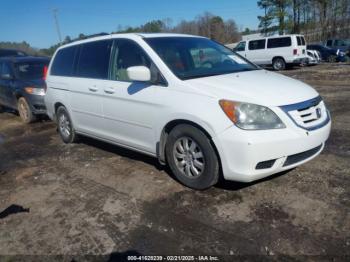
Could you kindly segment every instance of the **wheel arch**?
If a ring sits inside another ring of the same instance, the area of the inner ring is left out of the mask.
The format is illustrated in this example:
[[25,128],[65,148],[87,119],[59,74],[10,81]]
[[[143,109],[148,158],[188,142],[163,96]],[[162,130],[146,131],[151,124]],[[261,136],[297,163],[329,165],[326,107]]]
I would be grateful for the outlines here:
[[203,123],[200,124],[195,121],[186,119],[175,119],[166,123],[163,128],[161,132],[159,140],[156,147],[158,161],[163,165],[167,164],[166,163],[165,149],[169,133],[177,126],[181,124],[187,124],[199,129],[200,130],[205,134],[210,141],[215,151],[219,161],[220,170],[221,168],[221,160],[219,152],[212,138],[214,134],[212,130],[208,127],[202,127],[205,126]]

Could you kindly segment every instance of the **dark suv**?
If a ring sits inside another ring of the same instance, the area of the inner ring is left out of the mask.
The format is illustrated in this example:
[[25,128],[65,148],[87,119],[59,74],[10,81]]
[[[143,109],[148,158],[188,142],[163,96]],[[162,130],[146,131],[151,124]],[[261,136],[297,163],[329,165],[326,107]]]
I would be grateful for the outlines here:
[[36,57],[24,56],[22,57],[6,57],[0,58],[0,107],[4,107],[14,109],[18,111],[20,116],[25,123],[30,123],[34,121],[38,115],[46,114],[46,108],[44,102],[44,96],[46,92],[46,85],[44,79],[49,61],[49,59],[44,57]]

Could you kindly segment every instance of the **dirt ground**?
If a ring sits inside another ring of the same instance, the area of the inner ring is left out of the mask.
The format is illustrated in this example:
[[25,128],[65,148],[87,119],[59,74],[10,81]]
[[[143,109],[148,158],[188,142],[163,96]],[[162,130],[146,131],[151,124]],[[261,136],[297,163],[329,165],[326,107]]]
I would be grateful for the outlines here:
[[184,187],[171,178],[170,172],[159,165],[155,159],[114,146],[85,138],[79,144],[67,145],[62,143],[52,122],[44,121],[28,125],[22,124],[17,116],[11,112],[0,113],[0,212],[9,208],[0,218],[0,255],[74,255],[76,262],[81,255],[103,255],[117,259],[120,254],[165,255],[223,255],[225,260],[234,261],[237,256],[254,255],[284,255],[285,260],[323,259],[334,258],[345,261],[350,258],[350,71],[350,65],[319,65],[314,67],[285,71],[284,74],[309,83],[319,91],[331,112],[333,124],[331,136],[323,153],[312,161],[289,172],[252,184],[225,182],[206,191],[194,191]]

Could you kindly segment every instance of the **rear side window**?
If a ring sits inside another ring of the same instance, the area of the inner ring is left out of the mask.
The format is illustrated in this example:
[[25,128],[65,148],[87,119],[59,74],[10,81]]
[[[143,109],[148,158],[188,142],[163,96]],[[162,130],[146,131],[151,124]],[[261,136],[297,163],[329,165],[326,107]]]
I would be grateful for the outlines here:
[[112,40],[105,40],[101,41],[97,41],[84,44],[80,45],[80,52],[79,59],[77,67],[76,76],[81,77],[100,79],[108,79],[109,65],[112,44]]
[[267,48],[274,48],[287,47],[291,46],[291,38],[289,37],[282,37],[280,38],[274,38],[268,39]]
[[302,46],[306,45],[306,43],[304,37],[297,36],[297,42],[298,46]]
[[260,40],[254,40],[249,42],[249,50],[254,50],[265,49],[265,44],[266,40],[264,39]]
[[60,76],[72,76],[73,70],[74,61],[75,53],[77,48],[76,46],[72,46],[72,47],[63,48],[58,51],[54,59],[53,63],[51,67],[51,75]]
[[0,76],[5,75],[12,75],[12,71],[10,65],[8,63],[4,62],[0,62]]

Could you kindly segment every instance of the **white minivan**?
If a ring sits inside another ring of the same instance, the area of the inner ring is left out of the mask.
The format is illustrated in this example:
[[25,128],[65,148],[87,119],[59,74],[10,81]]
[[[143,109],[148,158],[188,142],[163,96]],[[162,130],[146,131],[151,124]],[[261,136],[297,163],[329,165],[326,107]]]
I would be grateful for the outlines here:
[[308,58],[306,52],[306,43],[304,37],[301,35],[282,35],[280,36],[264,37],[245,41],[241,41],[233,50],[246,58],[250,61],[258,65],[263,65],[272,66],[276,71],[283,70],[288,66],[291,66],[303,64],[308,64]]
[[197,189],[205,189],[215,184],[221,175],[228,180],[251,182],[285,170],[291,169],[312,159],[321,152],[329,135],[331,126],[330,116],[324,102],[318,93],[308,85],[276,73],[263,70],[220,44],[203,37],[174,34],[113,34],[71,43],[59,48],[52,59],[48,71],[45,101],[49,117],[57,122],[59,134],[65,143],[73,143],[79,135],[87,136],[111,143],[156,157],[163,164],[168,164],[176,178],[186,186]]

